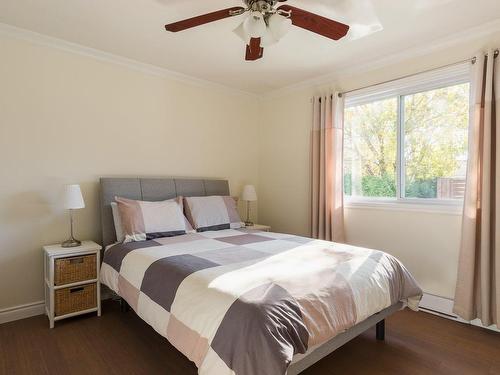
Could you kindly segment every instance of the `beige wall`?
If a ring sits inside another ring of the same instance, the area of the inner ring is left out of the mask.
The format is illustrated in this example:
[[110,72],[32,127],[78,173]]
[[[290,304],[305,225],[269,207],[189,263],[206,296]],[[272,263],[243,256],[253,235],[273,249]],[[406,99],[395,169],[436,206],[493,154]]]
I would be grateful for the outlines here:
[[[339,91],[350,90],[470,58],[480,49],[490,46],[500,47],[500,33],[482,37],[447,48],[441,48],[432,53],[362,73],[345,75],[332,84],[291,91],[266,100],[263,110],[265,119],[261,128],[259,183],[259,221],[273,226],[273,230],[305,235],[309,235],[309,151],[310,141],[309,134],[312,118],[311,97],[316,94],[325,93],[336,87]],[[426,292],[450,298],[454,297],[461,219],[459,215],[360,208],[346,209],[346,221],[347,241],[353,244],[384,250],[400,258],[413,274]]]
[[[87,206],[76,214],[78,238],[99,240],[98,177],[104,175],[166,175],[220,177],[229,178],[233,194],[237,194],[244,183],[258,183],[259,205],[259,222],[272,225],[274,230],[307,235],[309,231],[309,130],[311,118],[310,97],[326,90],[326,86],[291,92],[284,96],[259,102],[254,98],[207,87],[200,87],[147,74],[122,66],[0,35],[0,175],[0,309],[41,301],[43,297],[41,245],[65,240],[68,231],[67,214],[61,208],[59,198],[62,185],[66,183],[81,183]],[[358,208],[346,210],[347,239],[352,243],[386,250],[400,258],[414,274],[427,292],[452,298],[455,282],[460,216]],[[347,90],[467,58],[483,45],[500,44],[500,35],[495,35],[378,70],[345,77],[332,86]],[[255,113],[254,108],[259,108],[259,118]]]
[[0,259],[0,309],[43,300],[42,265],[41,245],[60,242],[68,236],[68,218],[58,199],[62,185],[66,183],[81,183],[87,207],[77,213],[76,233],[78,238],[100,240],[97,193],[99,175],[160,175],[220,177],[229,178],[232,194],[238,194],[243,183],[258,183],[258,128],[252,121],[251,97],[180,83],[91,58],[6,37],[0,37]]

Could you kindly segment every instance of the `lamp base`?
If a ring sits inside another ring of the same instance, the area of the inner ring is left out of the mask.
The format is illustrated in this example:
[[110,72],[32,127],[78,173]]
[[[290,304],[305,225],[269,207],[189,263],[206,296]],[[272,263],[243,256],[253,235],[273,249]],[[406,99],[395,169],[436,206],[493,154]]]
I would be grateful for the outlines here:
[[60,245],[64,248],[69,248],[81,246],[81,241],[77,240],[73,238],[70,239],[65,241]]
[[244,222],[246,227],[251,226],[255,225],[254,224],[254,223],[250,221],[246,221]]

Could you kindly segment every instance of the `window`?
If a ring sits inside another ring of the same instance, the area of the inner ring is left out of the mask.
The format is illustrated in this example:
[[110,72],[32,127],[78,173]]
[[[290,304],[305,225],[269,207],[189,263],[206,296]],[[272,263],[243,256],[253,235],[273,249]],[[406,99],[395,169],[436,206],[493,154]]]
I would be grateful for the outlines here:
[[469,84],[468,65],[460,65],[377,86],[347,95],[344,117],[344,194],[352,200],[360,200],[430,203],[462,202],[464,195],[467,158],[467,143],[469,116]]

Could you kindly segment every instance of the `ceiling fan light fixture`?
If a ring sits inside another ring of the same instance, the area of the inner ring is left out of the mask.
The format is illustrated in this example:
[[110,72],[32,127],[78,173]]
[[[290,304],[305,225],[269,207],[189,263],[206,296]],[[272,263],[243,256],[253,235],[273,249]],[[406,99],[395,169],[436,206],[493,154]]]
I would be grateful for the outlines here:
[[237,28],[232,31],[242,40],[248,45],[250,41],[251,38],[245,30],[244,26],[244,22],[242,22]]
[[281,14],[275,13],[268,19],[269,28],[275,39],[279,40],[286,35],[289,31],[292,25],[292,19],[285,17]]
[[259,38],[265,35],[267,27],[262,13],[257,11],[253,11],[255,12],[251,12],[247,19],[243,22],[243,26],[244,30],[249,37],[254,38]]

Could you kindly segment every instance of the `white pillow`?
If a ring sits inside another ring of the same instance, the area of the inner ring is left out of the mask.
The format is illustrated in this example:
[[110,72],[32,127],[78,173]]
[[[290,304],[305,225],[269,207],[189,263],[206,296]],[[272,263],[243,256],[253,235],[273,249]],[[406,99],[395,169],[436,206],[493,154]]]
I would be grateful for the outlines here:
[[186,234],[186,221],[182,211],[182,198],[178,198],[162,201],[143,201],[128,199],[120,197],[115,197],[121,219],[123,231],[125,236],[124,242],[130,242],[150,240],[163,237],[167,237]]
[[115,202],[111,202],[112,213],[113,217],[114,224],[116,236],[117,241],[121,243],[122,242],[124,241],[125,237],[120,214],[117,203]]
[[[112,214],[114,223],[117,242],[123,243],[125,239],[125,231],[124,231],[120,213],[117,202],[111,202]],[[185,223],[186,229],[186,233],[194,233],[196,232],[191,225],[187,218],[184,216]],[[183,207],[182,197],[178,202]],[[182,212],[182,207],[181,210]]]

